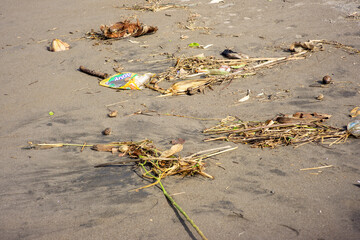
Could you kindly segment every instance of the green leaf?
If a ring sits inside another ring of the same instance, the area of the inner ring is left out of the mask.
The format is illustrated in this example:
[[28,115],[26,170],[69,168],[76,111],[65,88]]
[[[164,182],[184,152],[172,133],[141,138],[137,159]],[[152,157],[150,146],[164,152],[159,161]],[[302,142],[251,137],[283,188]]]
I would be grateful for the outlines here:
[[191,43],[187,46],[192,47],[198,47],[201,45],[198,43],[194,42],[192,43]]

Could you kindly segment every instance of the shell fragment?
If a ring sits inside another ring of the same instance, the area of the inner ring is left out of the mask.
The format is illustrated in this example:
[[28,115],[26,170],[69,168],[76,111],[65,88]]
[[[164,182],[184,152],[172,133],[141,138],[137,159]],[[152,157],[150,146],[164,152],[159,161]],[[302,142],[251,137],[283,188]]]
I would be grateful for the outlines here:
[[63,40],[58,39],[54,39],[51,44],[50,47],[50,51],[55,52],[68,50],[70,49],[70,45],[68,43],[61,41]]

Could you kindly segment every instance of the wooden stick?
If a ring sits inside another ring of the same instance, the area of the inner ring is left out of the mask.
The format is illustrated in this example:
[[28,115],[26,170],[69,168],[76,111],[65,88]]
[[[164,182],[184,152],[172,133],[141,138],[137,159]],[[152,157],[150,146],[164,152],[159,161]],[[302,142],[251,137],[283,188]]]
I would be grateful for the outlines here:
[[91,70],[83,66],[80,66],[79,69],[80,71],[90,75],[93,76],[98,77],[104,79],[108,78],[109,76],[109,74],[95,71],[93,70]]

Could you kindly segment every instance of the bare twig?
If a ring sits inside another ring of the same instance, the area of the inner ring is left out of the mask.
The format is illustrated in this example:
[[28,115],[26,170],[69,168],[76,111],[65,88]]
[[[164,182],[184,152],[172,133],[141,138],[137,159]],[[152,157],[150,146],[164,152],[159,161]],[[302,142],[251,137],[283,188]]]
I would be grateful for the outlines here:
[[93,70],[91,70],[83,66],[80,66],[79,69],[80,71],[90,75],[93,76],[98,77],[104,79],[108,78],[109,76],[109,74],[95,71]]

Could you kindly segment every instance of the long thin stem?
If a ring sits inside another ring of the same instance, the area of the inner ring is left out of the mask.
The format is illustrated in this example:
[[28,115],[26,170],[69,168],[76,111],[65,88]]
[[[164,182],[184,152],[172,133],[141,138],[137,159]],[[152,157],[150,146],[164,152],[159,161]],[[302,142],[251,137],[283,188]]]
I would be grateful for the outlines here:
[[161,182],[162,175],[161,175],[158,177],[155,176],[148,171],[145,167],[145,163],[140,164],[144,171],[145,171],[145,175],[147,175],[152,178],[156,180],[154,183],[144,187],[137,189],[137,190],[141,189],[158,184],[159,184],[166,198],[170,201],[172,205],[182,213],[188,222],[192,225],[202,238],[204,240],[208,240],[199,228],[194,222],[186,213],[175,201],[167,192]]
[[165,196],[171,203],[174,206],[181,212],[186,219],[195,229],[196,230],[203,240],[207,240],[206,236],[205,236],[199,228],[194,222],[186,213],[175,201],[166,191],[164,187],[161,182],[160,180],[159,183],[159,184]]

